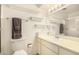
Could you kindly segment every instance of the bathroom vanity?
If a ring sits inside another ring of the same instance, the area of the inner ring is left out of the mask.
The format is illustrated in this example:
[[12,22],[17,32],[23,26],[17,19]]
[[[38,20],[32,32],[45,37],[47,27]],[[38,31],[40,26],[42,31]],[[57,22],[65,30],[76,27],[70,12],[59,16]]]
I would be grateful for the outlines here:
[[[71,40],[73,39],[66,36],[60,36],[59,38],[53,37],[55,36],[52,36],[48,35],[50,36],[46,35],[40,34],[36,37],[36,42],[35,46],[36,48],[35,53],[41,55],[78,55],[79,53],[79,41],[77,41]],[[76,38],[75,37],[75,39],[76,39]]]

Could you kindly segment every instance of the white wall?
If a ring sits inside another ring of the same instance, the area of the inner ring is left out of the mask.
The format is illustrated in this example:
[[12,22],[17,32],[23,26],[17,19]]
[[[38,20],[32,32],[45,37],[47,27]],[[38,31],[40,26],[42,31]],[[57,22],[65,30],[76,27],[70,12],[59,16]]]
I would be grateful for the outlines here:
[[[2,5],[1,10],[1,15],[2,13],[1,18],[1,46],[2,54],[11,54],[12,52],[12,48],[14,50],[18,49],[22,49],[22,48],[26,49],[26,45],[24,44],[31,43],[32,43],[33,40],[35,35],[34,32],[35,34],[34,25],[35,22],[27,21],[29,22],[27,22],[23,20],[22,23],[22,38],[21,39],[23,40],[14,41],[16,40],[12,41],[11,34],[12,36],[11,29],[12,31],[11,24],[11,19],[6,19],[6,17],[12,18],[13,17],[18,17],[24,19],[26,19],[26,17],[31,16],[39,16],[37,14],[33,14],[25,12],[24,12],[17,10],[9,8],[4,5]],[[14,43],[13,45],[11,44]]]
[[[20,11],[15,9],[9,8],[4,5],[2,5],[1,9],[2,7],[1,12],[2,12],[1,15],[2,13],[1,18],[1,46],[2,54],[11,54],[13,50],[21,49],[23,49],[21,48],[26,49],[26,44],[31,43],[32,43],[35,36],[35,33],[38,32],[42,32],[44,35],[44,33],[47,34],[45,33],[50,32],[50,34],[54,33],[55,31],[57,33],[59,29],[59,24],[50,24],[48,20],[50,20],[54,21],[58,23],[58,22],[61,23],[61,19],[60,19],[56,18],[58,19],[51,17],[53,16],[49,17],[46,17],[42,16],[43,20],[42,18],[42,22],[37,22],[29,21],[27,22],[23,20],[22,23],[22,38],[21,39],[23,40],[13,41],[12,42],[11,34],[12,36],[11,29],[12,31],[11,24],[11,19],[6,19],[6,17],[12,18],[13,17],[18,17],[24,19],[26,19],[26,17],[31,16],[35,16],[39,17],[42,15],[37,14],[33,14],[25,12]],[[41,25],[45,26],[43,27],[39,29],[34,27],[35,24],[43,26]],[[46,26],[49,25],[50,29],[46,29],[48,28]]]

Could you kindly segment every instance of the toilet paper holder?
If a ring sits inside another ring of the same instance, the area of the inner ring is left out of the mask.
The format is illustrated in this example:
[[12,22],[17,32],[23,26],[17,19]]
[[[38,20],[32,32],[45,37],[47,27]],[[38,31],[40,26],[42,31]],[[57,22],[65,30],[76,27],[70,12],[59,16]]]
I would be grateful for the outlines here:
[[32,44],[30,43],[26,45],[28,46],[26,47],[32,47]]

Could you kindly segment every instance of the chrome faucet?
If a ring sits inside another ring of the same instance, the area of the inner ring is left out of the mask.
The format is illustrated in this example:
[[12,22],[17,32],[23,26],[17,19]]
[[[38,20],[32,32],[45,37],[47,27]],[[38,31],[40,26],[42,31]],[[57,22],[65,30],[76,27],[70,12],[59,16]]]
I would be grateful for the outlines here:
[[59,36],[60,35],[55,35],[55,39],[56,37],[58,40]]

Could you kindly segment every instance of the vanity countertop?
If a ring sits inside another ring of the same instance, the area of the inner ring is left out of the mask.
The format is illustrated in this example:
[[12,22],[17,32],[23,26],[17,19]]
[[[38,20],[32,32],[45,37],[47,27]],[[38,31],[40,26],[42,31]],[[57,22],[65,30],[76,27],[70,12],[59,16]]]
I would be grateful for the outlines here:
[[[38,38],[45,40],[51,43],[55,44],[64,48],[69,49],[69,50],[79,54],[79,41],[75,41],[75,39],[79,39],[79,38],[75,38],[66,36],[60,36],[59,38],[55,38],[55,36],[52,36],[44,34],[39,34]],[[74,40],[73,41],[73,39],[74,39]]]

